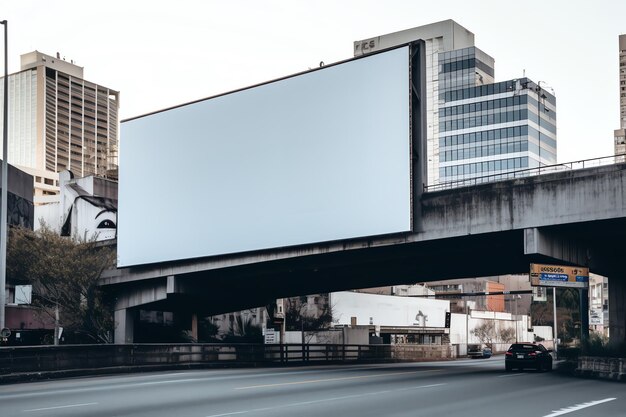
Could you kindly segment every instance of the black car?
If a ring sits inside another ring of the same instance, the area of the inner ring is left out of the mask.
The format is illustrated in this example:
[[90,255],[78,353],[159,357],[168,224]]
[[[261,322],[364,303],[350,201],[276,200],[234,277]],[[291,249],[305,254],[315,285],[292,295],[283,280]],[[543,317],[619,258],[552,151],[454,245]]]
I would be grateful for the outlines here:
[[536,369],[538,371],[551,371],[553,359],[551,354],[552,350],[546,349],[543,345],[534,343],[515,343],[510,346],[505,355],[505,367],[506,371],[510,371],[515,368],[521,369],[528,368]]

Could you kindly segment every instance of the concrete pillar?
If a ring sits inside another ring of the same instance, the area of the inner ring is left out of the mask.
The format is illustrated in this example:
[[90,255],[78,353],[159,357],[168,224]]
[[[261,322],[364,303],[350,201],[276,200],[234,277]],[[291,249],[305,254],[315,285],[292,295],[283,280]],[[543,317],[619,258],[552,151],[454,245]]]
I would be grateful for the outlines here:
[[114,344],[126,344],[133,343],[134,333],[134,329],[135,311],[129,308],[124,309],[116,310],[114,314],[115,326],[116,324],[114,335]]
[[626,343],[626,275],[622,274],[617,274],[609,277],[609,337],[611,343]]
[[191,335],[196,342],[198,341],[198,318],[197,313],[192,313],[191,322]]
[[581,288],[579,289],[581,324],[581,342],[586,343],[589,339],[589,290],[586,288]]

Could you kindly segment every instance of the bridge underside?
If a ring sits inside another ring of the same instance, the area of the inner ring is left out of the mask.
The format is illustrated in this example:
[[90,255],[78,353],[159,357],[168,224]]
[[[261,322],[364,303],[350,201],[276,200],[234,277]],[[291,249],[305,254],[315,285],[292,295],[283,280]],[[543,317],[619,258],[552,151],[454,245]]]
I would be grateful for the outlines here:
[[[623,297],[616,295],[623,293],[625,286],[617,282],[626,279],[619,252],[620,244],[626,240],[626,219],[619,219],[513,231],[464,236],[447,239],[359,249],[257,263],[128,282],[116,285],[114,291],[117,301],[117,327],[116,341],[132,342],[133,309],[170,311],[187,316],[194,314],[201,316],[213,315],[266,305],[274,302],[276,298],[370,287],[406,284],[456,278],[490,276],[517,273],[528,273],[530,262],[589,265],[592,271],[611,278],[611,308],[621,309],[612,313],[612,317],[624,316]],[[613,332],[620,332],[618,325]]]

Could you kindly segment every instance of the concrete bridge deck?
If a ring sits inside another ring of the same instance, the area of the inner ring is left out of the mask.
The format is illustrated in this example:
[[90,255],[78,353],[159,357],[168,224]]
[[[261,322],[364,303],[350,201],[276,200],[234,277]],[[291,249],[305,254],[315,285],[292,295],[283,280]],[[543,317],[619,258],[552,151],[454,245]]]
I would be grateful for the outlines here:
[[128,310],[139,306],[170,311],[184,309],[210,314],[263,305],[274,299],[294,295],[452,278],[528,272],[529,262],[556,262],[589,266],[593,272],[615,278],[611,280],[611,334],[624,338],[626,321],[625,301],[626,297],[625,270],[621,257],[626,236],[626,163],[568,171],[427,193],[415,202],[415,230],[408,233],[261,251],[116,270],[103,276],[101,283],[117,295],[117,322],[123,322]]

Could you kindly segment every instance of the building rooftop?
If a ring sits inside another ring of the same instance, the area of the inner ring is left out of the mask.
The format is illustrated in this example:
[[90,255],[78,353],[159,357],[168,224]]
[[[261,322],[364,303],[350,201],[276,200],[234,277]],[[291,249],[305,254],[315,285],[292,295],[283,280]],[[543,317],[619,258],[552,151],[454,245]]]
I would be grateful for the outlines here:
[[21,55],[21,71],[42,66],[48,67],[81,79],[83,78],[83,67],[74,64],[73,59],[69,62],[65,61],[65,57],[61,58],[61,54],[57,52],[56,57],[51,56],[35,50],[35,51]]

